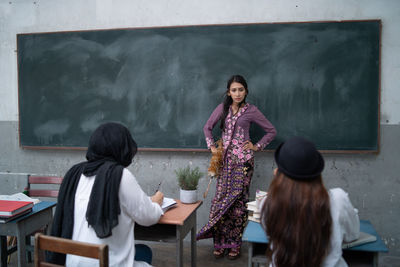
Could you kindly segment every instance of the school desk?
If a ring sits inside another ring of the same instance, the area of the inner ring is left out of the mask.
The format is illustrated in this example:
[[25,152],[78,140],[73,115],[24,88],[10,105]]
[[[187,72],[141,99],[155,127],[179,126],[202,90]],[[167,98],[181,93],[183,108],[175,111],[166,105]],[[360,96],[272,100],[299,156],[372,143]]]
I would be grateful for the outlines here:
[[[53,217],[53,213],[52,209],[56,204],[56,202],[47,201],[43,201],[34,205],[31,212],[24,215],[6,223],[0,223],[1,262],[1,266],[7,266],[7,259],[8,255],[12,253],[17,249],[18,267],[23,267],[27,265],[26,260],[26,244],[25,242],[27,235],[30,239],[29,235],[37,230],[42,229],[47,226],[51,223]],[[17,248],[7,248],[7,236],[17,236]]]
[[180,200],[176,200],[177,204],[176,206],[168,210],[160,219],[158,223],[150,227],[146,227],[135,224],[135,240],[140,240],[164,242],[176,242],[176,266],[181,267],[183,266],[183,240],[190,230],[191,234],[191,266],[196,267],[196,216],[197,210],[201,205],[203,201],[199,201],[193,204],[183,204]]
[[[259,244],[267,244],[268,240],[262,227],[261,224],[251,221],[249,221],[245,229],[242,240],[249,242],[248,251],[248,266],[251,267],[254,262],[257,266],[260,263],[266,263],[266,258],[265,253],[259,254],[255,253],[256,245]],[[374,228],[370,222],[366,220],[360,220],[360,231],[362,231],[376,236],[377,240],[374,242],[364,244],[343,250],[347,253],[352,252],[357,252],[362,254],[367,257],[372,254],[372,266],[378,266],[378,256],[379,252],[388,252],[387,248]]]

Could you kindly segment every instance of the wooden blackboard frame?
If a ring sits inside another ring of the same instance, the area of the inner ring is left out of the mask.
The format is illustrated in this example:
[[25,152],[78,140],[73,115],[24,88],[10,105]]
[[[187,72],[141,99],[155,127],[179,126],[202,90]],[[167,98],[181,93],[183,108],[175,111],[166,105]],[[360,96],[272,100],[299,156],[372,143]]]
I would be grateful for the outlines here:
[[[330,21],[313,21],[291,22],[258,23],[248,23],[226,24],[216,24],[194,25],[162,26],[164,27],[141,27],[123,28],[101,29],[70,31],[47,32],[33,33],[25,33],[17,34],[17,40],[19,36],[34,34],[50,34],[57,33],[90,32],[116,30],[159,29],[195,27],[220,26],[262,25],[287,24],[301,24],[324,23],[335,23],[358,22],[379,22],[379,67],[378,102],[378,106],[377,144],[377,148],[370,150],[319,150],[324,153],[345,153],[343,154],[353,153],[362,154],[379,153],[380,145],[380,113],[381,91],[381,61],[382,31],[382,24],[380,19],[373,19],[371,20],[352,20]],[[86,150],[86,147],[56,146],[45,146],[23,145],[21,141],[21,123],[20,100],[20,91],[18,90],[19,126],[18,130],[20,147],[24,149],[65,150]],[[173,152],[177,151],[186,152],[203,152],[208,151],[207,149],[187,148],[139,148],[139,151],[160,151]],[[19,75],[19,63],[18,61],[18,77]],[[273,149],[268,149],[264,151],[273,151]],[[18,81],[18,88],[20,90],[19,79]],[[17,42],[17,52],[19,50]]]

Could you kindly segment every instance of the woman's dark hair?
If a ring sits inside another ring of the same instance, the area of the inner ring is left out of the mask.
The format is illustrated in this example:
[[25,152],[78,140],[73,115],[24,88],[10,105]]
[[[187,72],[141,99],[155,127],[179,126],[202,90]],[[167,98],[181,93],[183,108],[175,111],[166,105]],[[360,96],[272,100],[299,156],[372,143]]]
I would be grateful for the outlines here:
[[230,77],[230,78],[227,82],[227,90],[224,97],[223,104],[223,113],[221,114],[220,121],[220,127],[223,131],[225,127],[225,120],[229,112],[229,108],[233,101],[231,96],[228,95],[229,90],[232,83],[235,82],[242,84],[246,91],[246,95],[242,102],[241,102],[239,106],[240,106],[245,102],[248,92],[247,83],[243,76],[239,75],[234,75]]
[[332,222],[330,211],[330,202],[328,193],[323,184],[321,176],[309,181],[301,181],[290,179],[282,173],[278,171],[270,185],[268,192],[268,196],[262,208],[262,214],[261,219],[271,245],[267,247],[267,256],[270,261],[274,261],[273,265],[277,267],[297,267],[320,266],[328,252],[330,245]]

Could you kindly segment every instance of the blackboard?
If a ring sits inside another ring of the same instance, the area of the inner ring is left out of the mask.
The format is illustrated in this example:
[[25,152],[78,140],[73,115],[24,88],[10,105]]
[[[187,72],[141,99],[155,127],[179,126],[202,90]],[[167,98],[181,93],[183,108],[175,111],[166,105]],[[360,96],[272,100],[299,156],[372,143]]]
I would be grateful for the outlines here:
[[[17,34],[19,98],[20,145],[25,148],[65,148],[86,147],[90,135],[99,124],[108,121],[122,122],[130,129],[140,148],[157,149],[197,150],[206,148],[202,127],[215,107],[220,103],[225,92],[227,79],[233,74],[241,74],[247,79],[249,86],[248,102],[256,105],[277,128],[278,136],[268,148],[273,149],[282,141],[292,135],[301,135],[313,140],[320,150],[337,151],[358,151],[375,152],[379,150],[380,60],[380,20],[360,21],[219,25],[120,29],[43,33]],[[261,130],[254,127],[251,139],[258,140]]]

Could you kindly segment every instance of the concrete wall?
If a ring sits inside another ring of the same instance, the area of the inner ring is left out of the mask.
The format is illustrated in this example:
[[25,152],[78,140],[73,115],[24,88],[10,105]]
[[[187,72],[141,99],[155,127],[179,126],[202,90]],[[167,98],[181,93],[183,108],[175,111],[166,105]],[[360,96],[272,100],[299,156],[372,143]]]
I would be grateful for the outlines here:
[[[22,150],[18,144],[18,92],[16,46],[16,33],[120,28],[132,27],[239,23],[377,19],[382,19],[381,118],[381,146],[379,155],[345,154],[325,154],[326,166],[324,176],[327,187],[341,187],[348,191],[353,204],[359,209],[361,218],[371,220],[389,248],[390,253],[381,255],[381,263],[400,257],[400,234],[397,227],[400,216],[399,194],[400,190],[400,164],[399,157],[400,145],[397,139],[400,135],[400,78],[400,5],[400,1],[394,0],[339,0],[335,1],[319,0],[250,0],[246,1],[232,0],[206,0],[200,1],[168,0],[136,0],[132,1],[92,0],[79,1],[43,0],[7,0],[0,3],[0,194],[6,194],[22,191],[26,181],[26,173],[63,175],[71,165],[84,159],[84,151],[38,150]],[[139,152],[130,168],[145,191],[151,195],[160,180],[166,177],[161,189],[169,196],[177,198],[179,195],[173,170],[191,163],[206,171],[209,159],[209,153],[175,152]],[[252,197],[256,188],[267,189],[274,166],[271,152],[261,152],[256,154],[256,166],[251,188]],[[202,226],[207,220],[211,198],[214,193],[213,187],[199,211],[198,226]],[[208,182],[204,177],[200,183],[199,198],[203,193]]]

